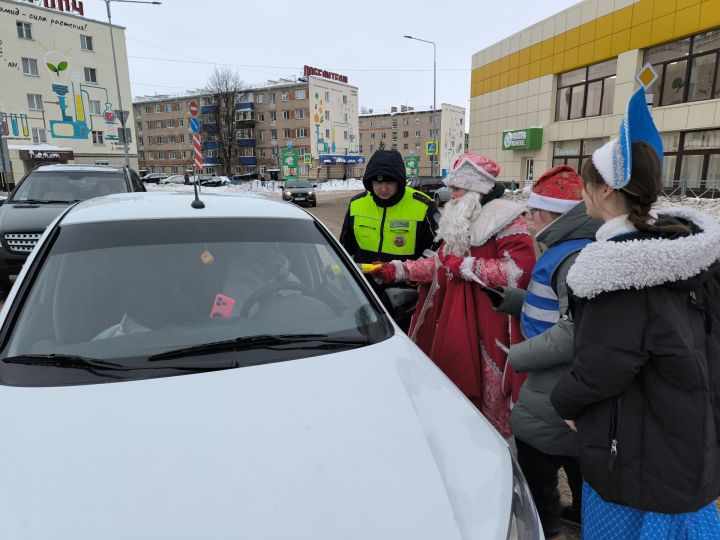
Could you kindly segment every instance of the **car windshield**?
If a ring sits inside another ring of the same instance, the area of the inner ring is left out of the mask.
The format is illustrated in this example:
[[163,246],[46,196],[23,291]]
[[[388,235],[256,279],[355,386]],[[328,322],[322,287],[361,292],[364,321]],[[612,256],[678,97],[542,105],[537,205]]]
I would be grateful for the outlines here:
[[293,181],[287,181],[285,185],[286,188],[312,188],[311,184],[307,181],[297,180]]
[[[392,334],[388,322],[354,274],[312,221],[251,218],[218,219],[158,220],[151,224],[133,221],[62,225],[25,298],[20,299],[21,308],[0,358],[58,355],[148,366],[155,355],[188,355],[177,351],[256,336],[316,336],[357,345],[378,342]],[[302,343],[307,350],[301,354],[291,343],[277,349],[260,348],[240,353],[240,361],[252,364],[280,361],[333,352],[314,344]],[[215,355],[202,354],[197,361],[206,362]]]
[[32,173],[19,185],[10,202],[21,202],[25,201],[42,202],[50,201],[55,202],[70,202],[92,198],[115,193],[124,193],[128,191],[124,176],[121,172],[115,173],[101,173],[94,171],[76,171],[46,172],[38,171]]

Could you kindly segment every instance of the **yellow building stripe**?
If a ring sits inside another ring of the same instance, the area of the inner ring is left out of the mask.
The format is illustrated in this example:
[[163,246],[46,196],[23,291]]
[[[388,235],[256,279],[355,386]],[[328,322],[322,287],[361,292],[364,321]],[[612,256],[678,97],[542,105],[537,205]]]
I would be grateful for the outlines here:
[[547,75],[561,73],[616,57],[622,52],[650,47],[720,27],[720,0],[641,0],[636,3],[574,28],[473,70],[471,77],[471,97],[476,97],[499,89]]

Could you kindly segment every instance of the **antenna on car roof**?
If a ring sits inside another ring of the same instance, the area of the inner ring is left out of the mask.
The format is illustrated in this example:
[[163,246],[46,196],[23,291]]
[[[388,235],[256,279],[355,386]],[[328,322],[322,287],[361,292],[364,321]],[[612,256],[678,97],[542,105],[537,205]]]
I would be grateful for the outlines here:
[[197,185],[197,178],[196,178],[194,183],[193,181],[195,198],[191,204],[191,207],[195,209],[201,209],[205,207],[205,206],[204,202],[199,199]]

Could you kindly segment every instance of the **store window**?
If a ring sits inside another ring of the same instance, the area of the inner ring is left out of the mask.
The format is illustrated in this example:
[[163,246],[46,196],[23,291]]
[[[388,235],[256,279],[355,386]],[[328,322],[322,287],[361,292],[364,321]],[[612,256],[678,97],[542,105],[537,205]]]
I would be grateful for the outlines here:
[[680,187],[688,190],[688,194],[694,196],[702,196],[710,192],[716,195],[720,194],[720,129],[710,130],[682,132],[673,132],[661,134],[663,142],[664,158],[662,176],[664,189],[671,191]]
[[554,143],[553,152],[553,167],[560,165],[570,165],[580,173],[585,162],[591,158],[593,152],[607,142],[607,139],[599,138],[589,139],[565,141],[559,141]]
[[558,75],[558,81],[555,120],[558,121],[609,114],[613,112],[613,104],[617,63],[617,58],[568,72]]
[[720,82],[718,78],[718,70],[720,51],[720,29],[707,32],[645,50],[644,61],[652,64],[660,77],[653,88],[653,106],[664,106],[693,101],[720,98]]

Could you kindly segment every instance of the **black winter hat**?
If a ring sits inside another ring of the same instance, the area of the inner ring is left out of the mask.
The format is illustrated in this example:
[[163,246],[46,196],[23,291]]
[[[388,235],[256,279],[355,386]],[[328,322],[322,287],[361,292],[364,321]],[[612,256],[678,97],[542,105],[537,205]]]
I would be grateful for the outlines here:
[[401,154],[396,150],[377,150],[368,162],[363,178],[363,183],[366,190],[372,193],[372,189],[371,182],[380,175],[386,180],[391,179],[395,180],[403,188],[406,182],[406,173],[405,164]]

